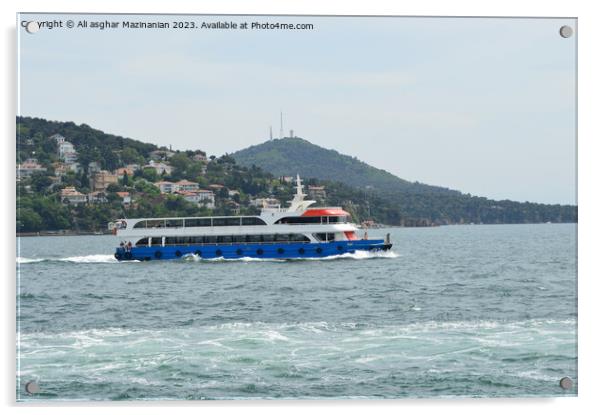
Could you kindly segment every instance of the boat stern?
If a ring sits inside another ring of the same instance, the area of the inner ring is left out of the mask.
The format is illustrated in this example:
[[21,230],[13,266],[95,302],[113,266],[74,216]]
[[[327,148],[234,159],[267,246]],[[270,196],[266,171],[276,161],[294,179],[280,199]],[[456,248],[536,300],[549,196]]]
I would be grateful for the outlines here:
[[132,253],[131,250],[124,246],[121,246],[116,248],[114,255],[115,259],[119,261],[129,260],[133,260],[134,258]]

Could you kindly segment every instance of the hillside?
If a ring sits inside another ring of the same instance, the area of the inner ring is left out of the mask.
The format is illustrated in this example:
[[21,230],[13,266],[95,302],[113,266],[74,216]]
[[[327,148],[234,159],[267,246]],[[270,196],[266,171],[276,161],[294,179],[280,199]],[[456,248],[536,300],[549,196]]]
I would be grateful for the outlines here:
[[395,211],[402,224],[419,222],[429,224],[484,223],[530,223],[553,222],[577,222],[577,208],[573,206],[551,205],[532,203],[520,203],[507,200],[499,201],[473,196],[445,188],[406,181],[387,172],[369,165],[353,157],[341,154],[334,150],[325,149],[299,137],[272,140],[236,152],[230,155],[239,163],[246,166],[257,166],[275,175],[292,175],[298,173],[305,177],[336,181],[371,194],[383,201]]
[[16,232],[52,232],[62,230],[79,232],[106,231],[108,222],[123,217],[162,217],[222,215],[254,215],[259,213],[261,206],[279,204],[284,207],[294,191],[290,176],[299,172],[305,181],[307,194],[320,205],[341,206],[350,213],[357,224],[369,220],[388,225],[419,226],[462,223],[513,223],[576,222],[577,207],[500,201],[466,195],[453,190],[404,181],[390,174],[332,150],[326,150],[300,139],[276,140],[253,148],[253,156],[246,159],[247,166],[240,164],[230,155],[208,157],[201,149],[174,151],[141,141],[109,134],[84,124],[50,121],[39,118],[18,117],[16,126],[17,202]]
[[82,166],[86,166],[90,162],[99,162],[103,169],[113,170],[122,164],[140,162],[149,157],[149,153],[157,149],[156,145],[132,139],[114,135],[95,129],[85,124],[77,125],[72,122],[49,121],[41,118],[25,117],[17,117],[17,163],[21,162],[32,156],[32,152],[41,163],[48,163],[56,160],[52,157],[55,151],[52,141],[46,139],[54,134],[59,133],[68,138],[77,147],[78,161]]
[[251,203],[254,198],[270,196],[276,189],[277,181],[269,174],[257,169],[249,169],[236,165],[230,157],[208,158],[203,151],[171,151],[145,142],[106,133],[84,124],[78,125],[72,122],[49,121],[41,118],[17,117],[16,122],[17,205],[16,232],[45,232],[58,231],[93,232],[106,231],[109,222],[122,217],[150,217],[255,214],[258,209]]
[[261,144],[249,147],[231,154],[238,163],[248,167],[255,165],[277,176],[299,174],[304,177],[312,177],[327,180],[337,181],[351,186],[364,188],[367,186],[371,186],[378,190],[389,191],[397,191],[407,193],[438,193],[459,195],[460,192],[441,187],[406,181],[384,170],[373,167],[353,157],[342,154],[334,150],[325,149],[299,137],[270,140]]
[[[275,203],[285,206],[294,192],[292,182],[277,178],[260,168],[238,165],[231,156],[209,157],[201,150],[173,151],[140,141],[106,133],[84,124],[78,125],[72,122],[61,122],[29,117],[16,117],[17,207],[16,230],[25,233],[66,231],[81,232],[107,232],[108,222],[123,217],[159,217],[258,214],[261,205]],[[357,223],[370,218],[382,223],[399,224],[401,219],[398,210],[388,202],[340,183],[311,179],[310,184],[326,187],[326,192],[317,198],[321,204],[345,206]]]

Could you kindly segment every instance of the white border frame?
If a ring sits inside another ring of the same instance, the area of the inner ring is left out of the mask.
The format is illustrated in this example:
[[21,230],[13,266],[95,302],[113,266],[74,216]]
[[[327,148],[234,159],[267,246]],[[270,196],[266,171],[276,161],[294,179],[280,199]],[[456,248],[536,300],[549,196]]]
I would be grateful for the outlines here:
[[[252,414],[267,412],[303,413],[309,410],[322,412],[343,410],[352,414],[373,410],[391,413],[403,411],[438,412],[469,414],[487,412],[492,414],[545,409],[547,414],[588,412],[599,405],[598,394],[601,343],[597,321],[601,313],[599,300],[601,271],[596,237],[601,230],[600,200],[602,196],[596,178],[601,175],[599,158],[600,154],[600,75],[602,71],[599,41],[602,37],[600,20],[593,1],[532,1],[508,0],[496,3],[471,0],[457,0],[453,2],[442,0],[417,1],[409,3],[380,0],[358,2],[340,0],[322,1],[316,0],[294,1],[259,0],[252,3],[243,0],[225,1],[148,0],[144,2],[123,0],[85,1],[56,0],[51,3],[41,0],[11,0],[0,3],[3,34],[3,82],[5,95],[1,103],[5,139],[4,146],[3,180],[8,202],[2,204],[2,225],[5,230],[2,240],[4,288],[2,328],[4,368],[1,378],[2,403],[6,412],[47,413],[104,413],[108,410],[117,413],[163,414],[168,407],[187,413],[203,411],[219,412],[244,409]],[[512,399],[420,399],[353,401],[234,401],[157,402],[40,404],[15,403],[15,240],[13,236],[15,212],[15,158],[16,68],[16,38],[15,17],[17,12],[74,12],[276,14],[468,16],[510,16],[575,17],[579,18],[578,115],[579,135],[578,139],[579,227],[578,241],[579,247],[579,398]]]

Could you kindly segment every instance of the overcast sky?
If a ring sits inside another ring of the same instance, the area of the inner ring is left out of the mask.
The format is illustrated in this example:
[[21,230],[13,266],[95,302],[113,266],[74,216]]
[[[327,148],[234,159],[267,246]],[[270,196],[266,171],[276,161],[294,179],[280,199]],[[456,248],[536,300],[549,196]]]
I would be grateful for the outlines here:
[[348,154],[405,179],[439,185],[490,198],[551,203],[576,203],[575,70],[576,36],[566,39],[559,36],[559,28],[566,24],[576,27],[573,19],[532,19],[267,17],[53,16],[22,15],[20,20],[105,21],[204,21],[313,23],[314,30],[153,30],[43,29],[34,35],[19,29],[20,71],[20,114],[81,123],[112,133],[179,149],[201,149],[217,156],[268,140],[270,125],[277,137],[280,129],[280,110],[284,111],[284,130],[322,146]]

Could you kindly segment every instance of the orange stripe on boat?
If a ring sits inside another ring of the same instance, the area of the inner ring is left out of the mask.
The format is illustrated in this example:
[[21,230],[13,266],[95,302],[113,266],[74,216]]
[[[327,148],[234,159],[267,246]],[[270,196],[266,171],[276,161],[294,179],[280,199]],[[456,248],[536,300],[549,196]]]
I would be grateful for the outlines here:
[[345,231],[344,233],[348,240],[357,240],[359,239],[356,234],[355,231]]
[[341,209],[307,209],[301,216],[309,217],[310,216],[346,216],[350,214]]

